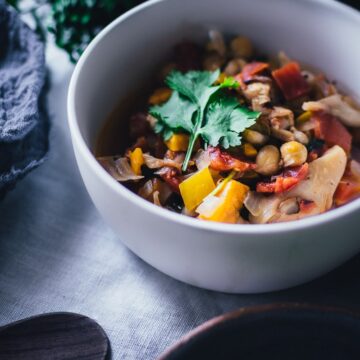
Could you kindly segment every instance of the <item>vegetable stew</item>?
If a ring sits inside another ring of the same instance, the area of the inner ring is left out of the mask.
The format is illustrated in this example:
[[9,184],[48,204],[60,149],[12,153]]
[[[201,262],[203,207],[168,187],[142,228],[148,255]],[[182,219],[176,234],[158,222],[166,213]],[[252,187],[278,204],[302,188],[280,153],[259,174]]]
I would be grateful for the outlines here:
[[[209,32],[209,42],[201,46],[187,41],[175,46],[173,57],[161,70],[147,99],[140,103],[135,112],[115,117],[116,126],[112,125],[111,141],[101,133],[99,143],[109,141],[116,146],[111,152],[97,148],[97,159],[110,175],[144,199],[164,208],[205,221],[213,221],[238,224],[270,223],[294,220],[322,213],[346,203],[360,196],[360,152],[357,147],[360,143],[360,109],[353,99],[339,92],[335,83],[330,81],[322,74],[306,68],[282,52],[275,58],[265,57],[256,51],[248,38],[238,36],[226,41],[220,32],[213,30]],[[127,124],[126,148],[120,147],[124,142],[124,131],[120,131],[120,124]]]

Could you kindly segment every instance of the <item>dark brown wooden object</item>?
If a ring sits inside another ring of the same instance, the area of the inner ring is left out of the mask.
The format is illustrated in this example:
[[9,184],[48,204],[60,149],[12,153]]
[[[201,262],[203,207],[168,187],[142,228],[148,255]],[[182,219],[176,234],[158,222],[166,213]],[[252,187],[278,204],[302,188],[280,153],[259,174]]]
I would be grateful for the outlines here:
[[109,343],[106,335],[103,329],[93,320],[85,316],[77,314],[76,313],[53,313],[45,314],[18,321],[0,328],[0,360],[68,360],[72,359],[83,360],[101,360],[108,359],[109,347]]

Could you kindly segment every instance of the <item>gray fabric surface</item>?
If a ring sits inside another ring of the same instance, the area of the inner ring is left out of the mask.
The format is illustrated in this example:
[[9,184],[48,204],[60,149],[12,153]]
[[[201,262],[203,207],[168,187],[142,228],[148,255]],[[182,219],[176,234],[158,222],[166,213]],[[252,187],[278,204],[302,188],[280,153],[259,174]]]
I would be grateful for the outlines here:
[[21,21],[17,12],[5,4],[4,0],[0,0],[0,155],[0,197],[21,178],[31,170],[41,164],[48,149],[48,122],[44,104],[45,97],[43,93],[45,88],[46,73],[44,51],[44,45],[30,28]]
[[0,326],[15,320],[41,313],[55,311],[69,311],[78,312],[96,319],[105,329],[111,342],[114,359],[153,359],[167,347],[187,332],[212,317],[243,306],[265,303],[291,301],[345,306],[360,311],[360,256],[354,259],[346,265],[326,276],[309,284],[285,291],[260,295],[230,295],[202,290],[176,281],[150,267],[125,248],[118,237],[105,224],[94,207],[83,185],[74,160],[66,119],[66,90],[72,68],[67,64],[65,55],[50,49],[48,61],[52,71],[52,84],[49,96],[49,107],[54,115],[50,139],[51,147],[48,161],[20,183],[0,204]]

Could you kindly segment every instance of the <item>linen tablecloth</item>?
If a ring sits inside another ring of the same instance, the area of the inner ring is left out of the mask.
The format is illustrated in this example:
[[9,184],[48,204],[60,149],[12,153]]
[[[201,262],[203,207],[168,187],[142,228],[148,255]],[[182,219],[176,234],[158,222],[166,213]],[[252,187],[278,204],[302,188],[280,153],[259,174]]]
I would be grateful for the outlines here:
[[360,256],[355,258],[344,266],[324,277],[306,285],[280,292],[258,295],[230,295],[203,290],[179,282],[155,270],[130,252],[104,222],[92,203],[84,187],[75,163],[68,129],[66,111],[66,96],[68,83],[73,69],[67,60],[66,55],[50,46],[48,50],[47,60],[51,73],[51,85],[49,95],[49,106],[52,122],[49,157],[46,163],[17,185],[0,204],[0,326],[36,314],[54,311],[65,311],[78,312],[93,318],[103,326],[109,337],[112,347],[113,359],[154,359],[168,346],[187,332],[212,317],[239,307],[263,303],[290,301],[335,305],[360,310]]

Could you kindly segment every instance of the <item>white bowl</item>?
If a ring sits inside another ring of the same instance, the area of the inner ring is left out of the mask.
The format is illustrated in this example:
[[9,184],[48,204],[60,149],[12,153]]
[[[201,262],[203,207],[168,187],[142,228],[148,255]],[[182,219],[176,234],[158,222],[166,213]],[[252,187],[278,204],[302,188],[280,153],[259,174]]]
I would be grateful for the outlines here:
[[125,244],[140,257],[159,270],[179,280],[204,288],[233,293],[252,293],[282,289],[308,281],[333,269],[357,253],[360,248],[359,222],[360,199],[345,206],[321,215],[294,222],[265,225],[233,225],[201,221],[173,213],[147,202],[116,182],[96,161],[91,151],[101,124],[120,98],[142,85],[148,76],[166,57],[172,46],[184,38],[205,39],[206,31],[215,27],[229,34],[243,34],[250,37],[258,48],[273,54],[281,49],[295,59],[318,67],[353,94],[359,94],[360,74],[358,70],[360,51],[357,41],[360,37],[360,15],[354,10],[331,0],[221,0],[154,0],[141,5],[121,16],[102,31],[89,46],[77,64],[71,81],[68,98],[68,115],[73,144],[79,168],[88,192],[99,211]]

